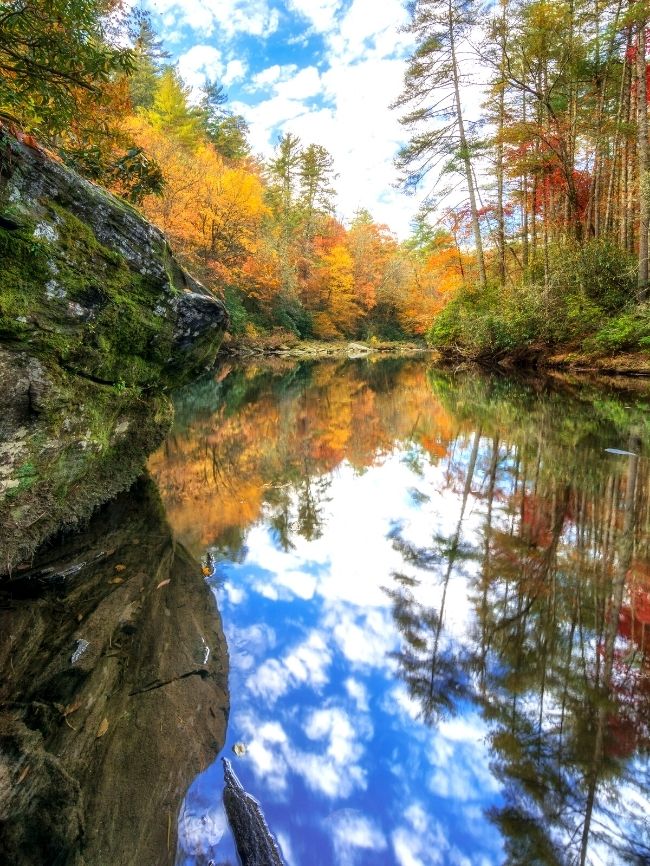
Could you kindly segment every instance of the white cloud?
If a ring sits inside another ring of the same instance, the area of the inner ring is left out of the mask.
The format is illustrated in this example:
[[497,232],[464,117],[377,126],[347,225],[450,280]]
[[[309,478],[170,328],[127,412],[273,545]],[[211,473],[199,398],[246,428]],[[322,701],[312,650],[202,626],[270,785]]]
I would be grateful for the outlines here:
[[319,72],[314,66],[309,66],[301,69],[294,75],[283,81],[275,84],[276,93],[281,97],[291,99],[304,100],[317,95],[322,91],[322,84]]
[[204,84],[206,79],[222,79],[224,68],[221,53],[218,49],[206,44],[197,44],[179,57],[178,62],[179,70],[184,81],[196,91]]
[[357,852],[364,851],[383,852],[388,846],[384,834],[375,822],[358,810],[347,809],[337,811],[330,820],[332,827],[332,835],[337,866],[353,866],[357,859]]
[[277,10],[271,9],[267,0],[181,0],[150,0],[151,9],[163,15],[163,20],[175,19],[176,25],[186,26],[208,38],[218,27],[227,38],[231,38],[237,34],[246,34],[256,36],[270,36],[278,29],[279,15]]
[[239,59],[229,60],[222,78],[223,84],[227,86],[244,79],[247,73],[247,65],[241,60]]
[[281,81],[286,81],[298,72],[298,67],[294,64],[282,66],[278,64],[263,69],[254,75],[249,85],[249,89],[256,90],[273,85]]
[[306,18],[313,26],[314,30],[322,33],[330,30],[335,26],[336,20],[336,14],[341,6],[341,0],[288,0],[288,8]]

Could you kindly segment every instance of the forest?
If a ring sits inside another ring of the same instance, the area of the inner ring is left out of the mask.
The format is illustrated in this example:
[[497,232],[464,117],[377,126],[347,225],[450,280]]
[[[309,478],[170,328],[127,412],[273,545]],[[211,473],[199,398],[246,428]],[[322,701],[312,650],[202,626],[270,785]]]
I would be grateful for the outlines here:
[[[302,141],[288,129],[279,138],[273,155],[266,160],[252,151],[245,119],[232,110],[222,82],[206,80],[200,95],[184,81],[146,12],[112,0],[11,0],[0,13],[0,116],[3,127],[29,144],[49,150],[80,173],[125,198],[164,231],[183,264],[227,303],[234,339],[273,344],[301,338],[399,340],[425,337],[433,347],[465,357],[495,359],[563,348],[591,355],[648,349],[650,342],[648,255],[650,207],[648,4],[613,0],[504,0],[484,6],[469,0],[417,0],[409,5],[411,49],[401,95],[387,110],[399,113],[405,141],[396,158],[395,179],[406,191],[428,190],[408,238],[401,240],[363,208],[346,224],[336,217],[336,177],[333,156],[318,142]],[[480,85],[482,104],[478,120],[463,106]]]

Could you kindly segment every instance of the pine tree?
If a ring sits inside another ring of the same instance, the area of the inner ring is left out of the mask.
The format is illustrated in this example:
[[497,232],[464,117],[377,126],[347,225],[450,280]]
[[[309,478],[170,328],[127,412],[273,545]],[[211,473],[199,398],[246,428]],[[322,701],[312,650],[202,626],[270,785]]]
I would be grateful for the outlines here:
[[402,172],[402,182],[408,188],[416,188],[432,170],[447,161],[448,167],[456,167],[464,178],[469,200],[479,281],[483,288],[487,283],[472,157],[472,141],[463,112],[461,93],[462,74],[458,58],[459,45],[465,38],[470,27],[478,21],[479,15],[473,0],[415,0],[408,30],[416,40],[416,47],[410,59],[405,77],[404,91],[392,107],[407,110],[400,120],[411,134],[410,142],[402,148],[396,163]]
[[134,108],[152,109],[159,78],[170,55],[164,48],[162,42],[158,39],[148,14],[138,11],[136,15],[136,33],[133,44],[133,50],[135,58],[135,67],[129,81],[131,100]]
[[222,85],[215,81],[207,80],[202,89],[203,93],[200,106],[204,116],[204,124],[206,135],[223,158],[232,161],[240,160],[250,155],[250,146],[247,139],[248,131],[248,125],[242,116],[235,114],[225,107],[228,101],[228,97]]
[[300,204],[304,214],[304,236],[308,244],[313,239],[317,213],[333,214],[334,210],[334,201],[335,191],[331,184],[334,178],[334,159],[323,145],[310,144],[301,154],[299,163],[298,176],[300,191]]
[[167,66],[163,71],[158,80],[151,109],[146,113],[154,128],[159,129],[189,148],[195,147],[201,140],[203,134],[201,110],[191,106],[190,101],[191,92],[189,86],[185,85],[178,72],[174,67]]

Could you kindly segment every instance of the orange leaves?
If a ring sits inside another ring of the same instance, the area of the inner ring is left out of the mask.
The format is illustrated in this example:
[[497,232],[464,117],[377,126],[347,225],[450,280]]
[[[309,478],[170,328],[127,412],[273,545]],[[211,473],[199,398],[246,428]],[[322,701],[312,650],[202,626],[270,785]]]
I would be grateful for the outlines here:
[[263,187],[260,178],[248,168],[226,166],[212,145],[205,141],[191,150],[141,117],[129,120],[129,128],[134,138],[160,165],[166,180],[166,186],[161,197],[148,196],[143,205],[147,217],[162,228],[195,272],[201,275],[228,281],[236,279],[247,260],[258,253],[261,220],[268,212],[263,199]]

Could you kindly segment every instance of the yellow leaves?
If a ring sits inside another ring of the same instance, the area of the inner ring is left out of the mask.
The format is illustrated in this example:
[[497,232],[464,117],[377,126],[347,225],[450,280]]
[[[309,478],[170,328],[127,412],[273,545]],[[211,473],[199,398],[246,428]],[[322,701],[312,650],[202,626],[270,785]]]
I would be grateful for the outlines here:
[[116,564],[114,568],[117,573],[122,572],[126,570],[126,565],[122,564]]
[[204,576],[209,576],[213,573],[211,568],[207,566],[203,566],[202,568],[202,572]]
[[159,582],[156,588],[158,590],[170,584],[170,579],[166,579]]
[[258,252],[261,222],[268,212],[264,199],[264,189],[260,177],[248,168],[227,166],[212,145],[205,140],[188,149],[141,116],[130,120],[130,131],[136,140],[160,165],[166,180],[166,185],[161,196],[148,196],[143,205],[147,217],[162,228],[193,269],[199,274],[212,273],[218,278],[232,282],[248,258]]
[[103,737],[107,732],[109,727],[109,723],[107,719],[108,718],[104,718],[100,724],[97,731],[96,735],[96,739]]

